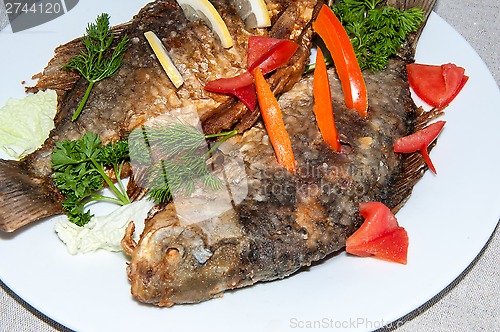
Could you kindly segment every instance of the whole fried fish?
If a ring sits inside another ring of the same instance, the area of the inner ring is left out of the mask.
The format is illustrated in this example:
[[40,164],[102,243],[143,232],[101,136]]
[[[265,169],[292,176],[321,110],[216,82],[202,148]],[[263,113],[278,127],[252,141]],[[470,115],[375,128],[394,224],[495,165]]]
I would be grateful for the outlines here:
[[[394,153],[393,146],[395,140],[423,128],[437,113],[424,111],[416,107],[411,98],[406,72],[406,64],[412,61],[417,33],[408,40],[398,56],[393,58],[385,70],[376,73],[369,71],[364,72],[369,98],[368,118],[363,118],[356,112],[345,107],[340,83],[333,68],[329,73],[336,122],[342,145],[341,152],[332,152],[323,141],[313,116],[312,75],[305,76],[289,92],[281,94],[279,100],[286,128],[289,133],[298,167],[294,175],[279,166],[265,129],[260,121],[242,135],[233,138],[221,147],[224,168],[220,170],[227,182],[227,187],[217,193],[200,191],[178,199],[153,211],[137,244],[132,240],[133,224],[130,225],[122,244],[131,257],[128,272],[132,293],[139,301],[161,306],[204,301],[221,295],[225,290],[243,287],[259,282],[283,278],[344,247],[346,239],[360,226],[359,202],[378,201],[397,211],[409,196],[415,183],[420,179],[426,168],[419,154],[403,155]],[[435,2],[431,0],[400,1],[396,0],[389,3],[402,9],[416,6],[425,11],[427,17]]]
[[[311,21],[322,2],[314,0],[266,0],[273,24],[270,29],[248,29],[237,13],[234,0],[215,0],[211,1],[224,20],[234,41],[234,47],[225,50],[218,39],[202,21],[189,21],[175,0],[158,0],[148,4],[129,22],[112,29],[118,41],[126,34],[130,41],[121,68],[114,76],[96,83],[82,113],[77,121],[72,122],[71,117],[85,93],[88,82],[74,72],[67,72],[61,69],[83,48],[80,38],[57,48],[55,56],[40,75],[36,86],[28,90],[35,92],[39,90],[53,89],[58,92],[58,110],[55,120],[55,126],[44,146],[20,162],[0,160],[0,231],[13,231],[33,221],[63,213],[61,202],[63,198],[52,182],[51,153],[56,141],[80,139],[88,131],[98,134],[104,144],[124,137],[129,131],[140,126],[150,119],[183,107],[195,108],[207,132],[213,133],[240,124],[248,110],[243,104],[230,96],[208,92],[203,88],[206,83],[217,78],[234,76],[246,70],[246,52],[248,37],[252,35],[268,35],[275,38],[292,39],[301,46],[290,62],[273,73],[274,87],[276,93],[289,89],[301,76],[308,60],[312,34]],[[186,81],[178,90],[173,86],[160,65],[143,35],[147,31],[153,31],[162,41]],[[248,128],[256,119],[250,118],[242,127]]]

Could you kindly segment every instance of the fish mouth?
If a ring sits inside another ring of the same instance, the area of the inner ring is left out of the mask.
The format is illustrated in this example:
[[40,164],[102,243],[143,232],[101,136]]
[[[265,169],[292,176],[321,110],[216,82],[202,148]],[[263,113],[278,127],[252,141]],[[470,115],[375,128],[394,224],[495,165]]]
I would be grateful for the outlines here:
[[[186,247],[186,243],[192,248],[197,248],[199,253],[204,252],[200,257],[210,257],[210,251],[203,248],[203,240],[195,233],[181,226],[175,225],[169,225],[155,230],[146,235],[140,242],[138,251],[133,257],[129,266],[129,275],[131,282],[133,295],[143,302],[151,302],[156,303],[161,306],[171,306],[177,301],[187,302],[187,295],[185,299],[179,298],[179,295],[185,293],[180,291],[182,287],[179,278],[183,270],[186,270],[186,265],[190,263],[196,264],[197,261]],[[194,289],[191,293],[197,293]],[[188,278],[188,276],[183,276],[183,278]],[[157,286],[162,284],[162,288]],[[189,298],[194,295],[190,294]]]
[[131,284],[131,292],[139,301],[169,307],[178,304],[196,303],[211,298],[220,296],[224,290],[238,287],[242,280],[241,273],[235,268],[240,260],[236,242],[225,243],[218,246],[210,247],[202,229],[195,225],[185,226],[175,223],[152,230],[143,237],[135,251],[128,267],[128,273]]

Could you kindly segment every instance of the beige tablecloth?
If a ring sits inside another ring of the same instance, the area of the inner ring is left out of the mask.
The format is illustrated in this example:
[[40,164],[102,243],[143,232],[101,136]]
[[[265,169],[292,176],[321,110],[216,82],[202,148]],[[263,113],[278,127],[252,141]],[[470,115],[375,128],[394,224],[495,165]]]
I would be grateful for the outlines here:
[[[500,327],[499,313],[500,309],[500,297],[499,242],[498,231],[496,231],[486,246],[476,259],[463,274],[444,290],[422,306],[399,320],[393,329],[383,329],[381,330],[413,331],[499,331]],[[500,0],[438,0],[435,11],[458,31],[472,46],[486,63],[497,83],[500,82],[500,16]],[[55,331],[67,331],[69,330],[36,311],[13,293],[4,285],[0,283],[0,331],[38,331],[42,332]],[[5,26],[6,20],[0,0],[0,28]]]

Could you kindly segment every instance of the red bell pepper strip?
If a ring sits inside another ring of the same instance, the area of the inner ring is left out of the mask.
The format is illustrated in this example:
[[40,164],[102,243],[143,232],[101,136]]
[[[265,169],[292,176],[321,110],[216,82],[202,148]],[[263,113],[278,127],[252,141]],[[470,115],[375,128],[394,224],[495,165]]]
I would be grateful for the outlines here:
[[435,174],[437,174],[434,166],[431,160],[427,150],[430,144],[436,139],[443,128],[446,122],[444,121],[438,121],[423,129],[412,134],[398,139],[396,141],[394,144],[394,152],[403,153],[411,153],[419,151],[423,157],[424,160],[431,171]]
[[278,102],[265,79],[259,67],[256,67],[254,74],[255,82],[260,111],[269,137],[276,155],[278,163],[292,173],[294,173],[296,164],[291,144],[290,138],[286,130]]
[[264,55],[275,46],[283,40],[279,39],[262,36],[250,36],[248,40],[247,51],[247,68],[252,66]]
[[221,93],[227,93],[233,90],[245,87],[253,83],[253,75],[248,71],[234,77],[217,79],[209,82],[205,85],[205,90],[209,91]]
[[325,142],[326,142],[332,151],[340,152],[341,147],[334,119],[332,100],[327,70],[323,54],[320,48],[317,48],[316,63],[314,74],[313,89],[314,101],[315,103],[313,109],[319,129]]
[[322,39],[332,56],[343,90],[345,103],[347,108],[356,110],[361,116],[366,117],[368,109],[368,99],[366,86],[351,42],[346,32],[341,23],[330,8],[326,5],[323,5],[316,19],[313,23],[313,28]]
[[360,215],[366,218],[362,226],[346,240],[346,251],[351,254],[364,257],[372,255],[379,258],[403,264],[407,264],[407,251],[409,242],[406,230],[398,224],[397,219],[388,207],[379,202],[364,202],[360,204]]
[[441,109],[445,107],[456,97],[468,80],[469,77],[465,75],[465,69],[450,63],[439,66],[435,65],[413,63],[407,65],[408,80],[416,95],[429,105]]
[[205,86],[205,90],[220,93],[225,93],[232,94],[239,98],[250,110],[254,110],[257,102],[256,95],[250,92],[256,89],[247,87],[253,84],[253,77],[252,73],[256,67],[259,67],[264,75],[269,73],[275,70],[287,62],[291,58],[298,48],[298,44],[290,40],[283,40],[265,37],[249,37],[248,49],[247,71],[235,77],[218,79],[208,82]]
[[254,84],[251,84],[244,87],[232,90],[232,92],[230,92],[246,105],[249,110],[254,111],[257,105],[257,97],[256,93],[255,86]]
[[250,72],[246,71],[244,73],[234,77],[229,78],[225,78],[219,79],[212,81],[205,85],[205,90],[213,92],[231,94],[233,95],[243,102],[251,111],[255,110],[257,103],[257,99],[253,82],[253,77]]
[[[289,40],[279,40],[279,42],[275,43],[273,47],[264,53],[253,62],[247,64],[248,68],[248,71],[253,72],[256,67],[259,67],[264,75],[265,75],[275,70],[284,64],[288,62],[293,55],[297,50],[299,45],[293,41]],[[255,51],[249,49],[248,53],[255,53]]]

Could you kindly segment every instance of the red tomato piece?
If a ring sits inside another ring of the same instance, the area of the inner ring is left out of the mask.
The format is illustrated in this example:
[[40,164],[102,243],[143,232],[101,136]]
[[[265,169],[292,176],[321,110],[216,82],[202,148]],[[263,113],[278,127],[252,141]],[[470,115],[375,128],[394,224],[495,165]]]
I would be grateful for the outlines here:
[[373,255],[380,258],[406,264],[406,259],[408,243],[408,237],[404,228],[399,226],[396,218],[389,208],[380,202],[366,202],[360,204],[360,215],[364,217],[365,221],[358,230],[349,237],[346,242],[346,252],[360,256],[369,256]]
[[433,173],[437,174],[434,166],[431,160],[427,150],[429,146],[438,136],[442,130],[446,122],[444,121],[438,121],[423,129],[412,134],[401,138],[397,139],[394,144],[394,152],[401,153],[412,153],[418,151],[422,154],[424,160]]
[[443,108],[451,103],[459,93],[467,82],[469,78],[468,76],[464,75],[460,84],[456,91],[447,99],[442,102]]
[[379,202],[364,202],[360,204],[360,215],[364,217],[365,221],[358,230],[349,237],[346,242],[347,248],[368,242],[378,237],[386,234],[396,229],[398,225],[396,218],[387,206]]
[[446,107],[456,96],[468,80],[468,76],[465,76],[465,69],[450,63],[439,66],[437,65],[432,65],[412,63],[407,65],[407,72],[410,85],[418,96],[425,102],[430,105],[439,109]]
[[406,230],[402,227],[398,227],[397,229],[373,240],[350,249],[349,253],[363,257],[372,256],[372,255],[378,258],[403,264],[407,264],[407,254],[409,242],[408,236]]

